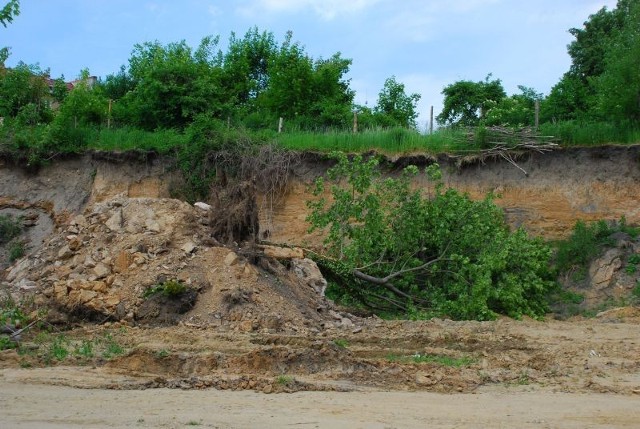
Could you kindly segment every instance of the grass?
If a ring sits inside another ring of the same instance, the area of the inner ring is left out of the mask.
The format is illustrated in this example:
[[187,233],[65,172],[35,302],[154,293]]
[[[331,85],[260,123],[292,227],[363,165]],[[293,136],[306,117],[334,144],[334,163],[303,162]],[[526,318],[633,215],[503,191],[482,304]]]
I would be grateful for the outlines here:
[[20,219],[9,215],[0,215],[0,245],[4,244],[9,242],[20,234],[22,230],[22,223]]
[[293,381],[294,381],[294,378],[292,376],[286,375],[278,375],[280,376],[276,377],[276,383],[280,385],[287,385]]
[[476,361],[476,359],[468,356],[464,356],[459,358],[456,358],[444,355],[424,354],[417,353],[409,356],[403,355],[390,355],[387,357],[389,361],[393,362],[410,363],[434,363],[442,366],[459,368],[473,365]]
[[427,153],[456,152],[468,150],[468,145],[464,141],[463,132],[458,130],[440,130],[430,135],[426,135],[403,128],[393,128],[378,130],[368,130],[357,133],[333,131],[320,133],[302,132],[282,133],[275,138],[276,143],[284,148],[299,151],[310,151],[329,152],[337,150],[355,153],[360,153],[375,149],[384,153],[397,153],[420,152]]
[[107,151],[127,151],[131,150],[150,151],[155,151],[161,154],[167,154],[176,148],[187,144],[187,139],[183,133],[175,130],[157,130],[152,132],[134,128],[124,127],[123,128],[101,129],[98,133],[95,141],[90,142],[89,146],[93,149]]
[[337,346],[341,348],[347,348],[349,345],[348,341],[346,339],[340,338],[338,339],[333,340],[333,343]]
[[637,125],[629,124],[619,124],[603,122],[592,122],[567,121],[556,123],[545,123],[540,125],[539,132],[542,135],[554,136],[560,139],[562,146],[588,146],[612,143],[627,144],[640,143],[640,129]]
[[143,294],[143,298],[148,298],[152,296],[157,294],[161,294],[170,298],[174,298],[179,296],[183,294],[187,291],[187,286],[179,281],[175,280],[169,280],[162,283],[153,286],[145,290]]

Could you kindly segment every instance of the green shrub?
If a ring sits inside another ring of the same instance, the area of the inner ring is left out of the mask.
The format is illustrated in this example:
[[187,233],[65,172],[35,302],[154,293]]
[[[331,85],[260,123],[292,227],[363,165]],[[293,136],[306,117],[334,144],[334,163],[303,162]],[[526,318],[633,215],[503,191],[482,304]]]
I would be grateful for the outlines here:
[[147,298],[154,295],[159,294],[172,298],[177,297],[185,293],[188,289],[186,285],[176,280],[169,280],[162,283],[156,285],[149,288],[144,292],[143,297]]
[[[546,295],[553,286],[549,269],[550,248],[539,240],[529,238],[523,230],[510,232],[501,209],[494,204],[490,196],[482,201],[476,201],[438,182],[435,196],[429,199],[410,187],[410,178],[419,171],[411,165],[399,179],[380,179],[376,160],[355,156],[351,161],[343,154],[337,153],[338,164],[328,171],[328,178],[333,181],[331,202],[323,198],[308,202],[311,212],[308,220],[314,229],[326,229],[327,256],[317,259],[330,280],[339,284],[350,297],[378,313],[398,314],[413,318],[424,318],[438,315],[458,319],[492,319],[498,315],[542,317],[547,309]],[[319,197],[324,194],[325,184],[322,178],[316,182],[315,195]],[[430,167],[427,175],[438,180],[437,168]]]
[[4,244],[9,242],[20,234],[22,230],[22,224],[21,220],[10,215],[0,215],[0,245]]
[[14,240],[9,244],[9,248],[8,250],[9,254],[8,259],[9,257],[9,262],[13,262],[18,259],[24,256],[26,251],[24,242],[18,240]]

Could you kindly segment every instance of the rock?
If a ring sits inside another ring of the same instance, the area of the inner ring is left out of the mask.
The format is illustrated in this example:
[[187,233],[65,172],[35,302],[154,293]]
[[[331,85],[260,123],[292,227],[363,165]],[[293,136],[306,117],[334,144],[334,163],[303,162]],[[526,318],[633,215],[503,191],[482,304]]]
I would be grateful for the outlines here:
[[111,274],[111,270],[108,266],[101,262],[100,261],[93,269],[93,273],[95,274],[96,278],[97,279],[101,279],[106,277]]
[[28,258],[24,258],[19,262],[11,268],[6,277],[7,282],[12,282],[18,278],[25,277],[28,273],[29,269],[34,265],[32,260]]
[[122,230],[124,222],[123,214],[121,209],[117,209],[114,213],[105,223],[105,224],[110,230],[114,232],[118,232]]
[[254,325],[253,321],[249,320],[244,320],[238,325],[238,329],[242,332],[250,332],[254,330]]
[[210,211],[212,207],[212,206],[203,202],[196,202],[195,204],[194,202],[194,206],[200,209],[206,211]]
[[229,267],[237,264],[239,259],[238,255],[234,252],[230,251],[224,259],[224,264]]
[[68,245],[65,245],[59,250],[58,255],[58,259],[66,260],[73,256],[74,254],[73,252]]
[[194,243],[189,241],[190,242],[185,243],[181,248],[186,254],[190,254],[194,252],[197,248],[197,247]]
[[82,242],[76,235],[75,237],[69,240],[68,246],[70,250],[74,251],[74,252],[79,250],[82,246]]
[[270,257],[276,259],[304,259],[304,253],[302,249],[298,248],[291,248],[271,246],[264,246],[263,250],[266,257]]
[[603,256],[592,262],[589,271],[589,276],[591,280],[591,286],[596,289],[603,289],[609,286],[615,273],[622,265],[621,257],[622,251],[616,247],[608,250]]
[[342,318],[341,321],[341,326],[344,328],[348,329],[352,329],[354,326],[353,322],[350,319],[346,318]]
[[415,380],[416,384],[427,386],[431,386],[436,384],[442,380],[442,375],[438,373],[431,373],[423,371],[418,371],[415,376]]
[[267,394],[271,394],[273,391],[273,386],[271,384],[267,384],[262,390],[263,393]]
[[300,259],[296,258],[291,260],[291,268],[297,277],[316,291],[320,296],[324,296],[327,285],[327,282],[322,275],[316,263],[312,260],[308,258]]
[[155,219],[151,218],[147,218],[145,222],[145,228],[149,231],[157,233],[161,232],[161,227],[159,223]]
[[117,255],[113,264],[113,271],[117,273],[121,273],[126,272],[133,261],[133,256],[128,252],[123,250]]
[[78,215],[72,219],[70,223],[71,225],[76,226],[83,228],[84,228],[88,227],[88,223],[85,217],[81,215]]
[[37,286],[36,282],[23,278],[15,284],[16,287],[21,290],[31,290],[36,288]]

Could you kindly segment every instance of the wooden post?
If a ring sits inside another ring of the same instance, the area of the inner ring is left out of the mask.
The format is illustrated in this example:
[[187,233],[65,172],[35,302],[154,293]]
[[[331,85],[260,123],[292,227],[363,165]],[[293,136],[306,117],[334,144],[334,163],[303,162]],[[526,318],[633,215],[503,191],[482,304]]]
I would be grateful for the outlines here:
[[539,123],[540,107],[540,102],[541,101],[537,100],[535,102],[535,130],[537,131],[539,127]]
[[278,133],[281,133],[282,132],[283,124],[283,118],[281,117],[279,118]]
[[430,116],[429,129],[429,133],[430,135],[433,134],[433,121],[434,111],[433,104],[430,108]]
[[112,102],[112,99],[109,99],[108,106],[108,113],[107,124],[107,128],[110,129],[111,123]]
[[353,122],[353,132],[355,135],[358,131],[358,126],[357,111],[354,111]]

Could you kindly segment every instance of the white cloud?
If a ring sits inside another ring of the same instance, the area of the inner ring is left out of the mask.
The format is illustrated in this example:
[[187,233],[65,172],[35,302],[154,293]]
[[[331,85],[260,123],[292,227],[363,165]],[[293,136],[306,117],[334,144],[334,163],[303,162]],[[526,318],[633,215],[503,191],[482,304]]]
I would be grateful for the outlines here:
[[263,12],[274,13],[295,13],[306,10],[311,10],[321,18],[327,20],[331,20],[341,15],[349,15],[367,9],[382,0],[251,0],[245,5],[237,10],[242,14],[246,16],[253,16],[258,15]]

